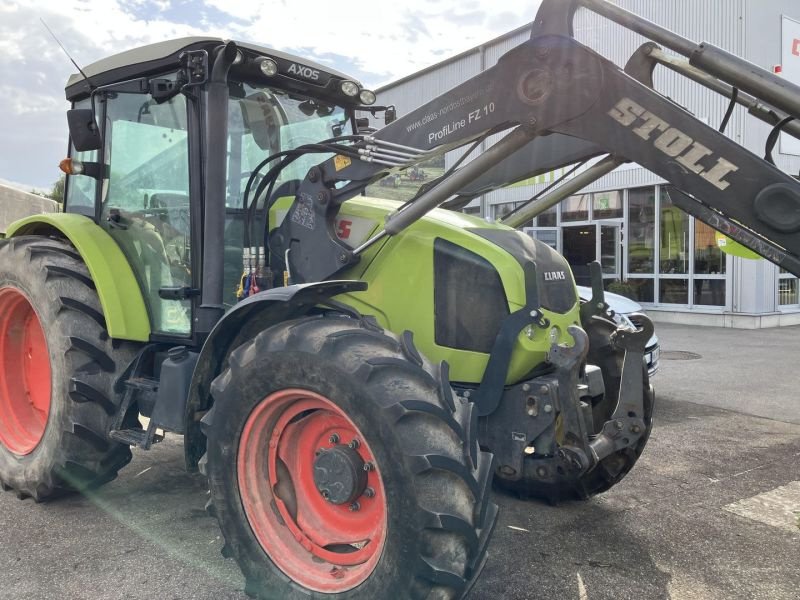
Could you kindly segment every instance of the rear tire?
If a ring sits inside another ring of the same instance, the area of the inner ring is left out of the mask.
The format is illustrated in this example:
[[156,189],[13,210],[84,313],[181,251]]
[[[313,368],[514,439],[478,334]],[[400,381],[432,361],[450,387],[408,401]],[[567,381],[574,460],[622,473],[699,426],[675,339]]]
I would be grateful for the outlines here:
[[[38,501],[70,491],[97,487],[114,479],[118,471],[131,460],[131,448],[109,440],[107,435],[119,406],[119,399],[113,389],[115,381],[134,356],[137,344],[109,340],[101,306],[91,276],[76,250],[65,241],[34,236],[24,236],[0,242],[0,326],[3,339],[0,343],[0,485],[7,490],[14,490],[20,498],[31,497]],[[21,338],[17,333],[24,323],[28,333]],[[9,317],[11,307],[16,315]]]
[[[446,365],[436,367],[423,359],[412,345],[410,333],[399,339],[369,322],[336,315],[299,319],[271,327],[230,354],[229,367],[214,382],[211,389],[216,404],[202,421],[209,441],[200,469],[208,475],[215,514],[226,540],[224,554],[235,557],[245,576],[249,595],[261,599],[347,598],[460,599],[484,565],[488,541],[498,510],[489,500],[493,457],[479,450],[473,407],[455,396],[449,386]],[[316,457],[360,435],[359,454],[374,465],[367,484],[375,494],[359,496],[354,511],[335,505],[307,478],[303,483],[302,469],[317,469]],[[338,524],[343,518],[355,532],[365,524],[361,517],[373,524],[370,535],[350,534],[369,543],[338,544],[317,548],[313,539],[321,529],[347,536]],[[300,516],[311,512],[324,524],[305,533]],[[266,441],[263,446],[251,445],[255,430]],[[364,556],[359,565],[346,565],[355,552]],[[336,553],[330,560],[320,560],[326,548]]]

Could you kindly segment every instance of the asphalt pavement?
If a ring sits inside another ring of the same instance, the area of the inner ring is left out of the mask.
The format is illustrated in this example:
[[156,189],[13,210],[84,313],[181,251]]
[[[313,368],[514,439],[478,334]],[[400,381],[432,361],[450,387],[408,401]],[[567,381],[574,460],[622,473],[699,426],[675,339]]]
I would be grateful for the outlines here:
[[[570,599],[578,600],[671,598],[678,600],[754,599],[795,600],[800,596],[800,506],[800,404],[798,400],[800,327],[754,331],[688,327],[664,324],[656,326],[663,348],[661,370],[654,380],[657,392],[656,424],[645,454],[631,474],[611,491],[588,502],[552,506],[497,492],[501,513],[488,564],[470,598],[499,600]],[[206,487],[202,477],[184,473],[180,438],[169,439],[148,452],[138,452],[117,480],[90,496],[73,496],[42,505],[19,500],[11,493],[0,494],[0,599],[126,599],[244,599],[242,578],[235,564],[219,555],[222,542],[215,522],[205,514]]]

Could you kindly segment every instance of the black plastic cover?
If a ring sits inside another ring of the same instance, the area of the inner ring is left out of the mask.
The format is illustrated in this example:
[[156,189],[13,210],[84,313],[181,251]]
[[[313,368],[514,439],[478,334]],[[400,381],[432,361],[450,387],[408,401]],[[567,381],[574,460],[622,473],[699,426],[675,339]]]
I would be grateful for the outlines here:
[[519,231],[496,229],[471,229],[470,231],[492,242],[513,256],[523,266],[530,261],[536,265],[538,290],[541,307],[555,313],[566,314],[578,301],[574,280],[567,260],[549,246]]
[[489,261],[461,246],[438,237],[434,243],[434,293],[435,315],[435,342],[439,345],[463,350],[490,353],[503,321],[509,314],[508,303],[499,273]]
[[184,433],[184,415],[193,373],[199,357],[199,353],[189,351],[184,347],[175,347],[170,350],[167,358],[161,365],[157,400],[151,418],[155,425],[166,430],[178,433]]

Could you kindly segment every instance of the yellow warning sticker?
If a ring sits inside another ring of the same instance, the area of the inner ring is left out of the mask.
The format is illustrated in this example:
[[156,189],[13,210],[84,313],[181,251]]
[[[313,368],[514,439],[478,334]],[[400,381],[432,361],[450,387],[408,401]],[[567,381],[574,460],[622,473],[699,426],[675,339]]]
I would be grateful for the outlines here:
[[336,155],[334,158],[334,162],[335,168],[337,172],[351,165],[352,161],[349,157],[341,155]]

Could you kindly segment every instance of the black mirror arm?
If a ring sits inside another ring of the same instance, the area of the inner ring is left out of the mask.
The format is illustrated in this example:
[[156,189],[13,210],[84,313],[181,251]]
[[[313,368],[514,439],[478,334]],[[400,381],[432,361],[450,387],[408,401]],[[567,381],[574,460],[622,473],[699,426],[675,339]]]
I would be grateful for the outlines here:
[[79,162],[75,161],[73,164],[73,175],[82,175],[90,177],[97,180],[107,179],[109,176],[109,168],[105,163],[99,162]]

